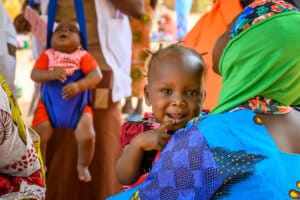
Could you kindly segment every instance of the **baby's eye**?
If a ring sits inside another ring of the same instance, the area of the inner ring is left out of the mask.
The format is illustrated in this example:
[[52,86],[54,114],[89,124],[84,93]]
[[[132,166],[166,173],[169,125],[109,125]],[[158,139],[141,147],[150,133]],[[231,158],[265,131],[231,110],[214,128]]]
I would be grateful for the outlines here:
[[58,28],[53,32],[58,33],[62,31],[60,28]]
[[72,27],[73,28],[69,28],[69,31],[72,32],[78,32],[78,30],[77,29]]
[[172,90],[168,89],[162,89],[161,92],[166,95],[171,95],[172,94]]
[[187,92],[187,96],[195,96],[199,94],[199,91],[195,90],[190,90],[188,91]]

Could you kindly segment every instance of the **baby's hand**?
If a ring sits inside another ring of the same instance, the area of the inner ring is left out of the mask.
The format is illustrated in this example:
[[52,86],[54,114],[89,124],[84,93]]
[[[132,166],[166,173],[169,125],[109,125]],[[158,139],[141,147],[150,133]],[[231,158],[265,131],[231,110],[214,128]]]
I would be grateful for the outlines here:
[[62,95],[64,99],[69,99],[71,98],[80,92],[80,87],[78,83],[77,82],[74,82],[70,83],[63,87],[62,91]]
[[166,132],[167,129],[171,127],[175,124],[175,121],[171,120],[162,124],[159,128],[148,131],[145,132],[138,135],[134,138],[135,142],[138,142],[142,150],[146,151],[155,150],[161,151],[165,146],[171,137],[171,135],[167,133]]
[[64,69],[60,67],[57,67],[49,71],[49,74],[50,80],[58,80],[62,82],[66,81],[67,77],[65,69]]

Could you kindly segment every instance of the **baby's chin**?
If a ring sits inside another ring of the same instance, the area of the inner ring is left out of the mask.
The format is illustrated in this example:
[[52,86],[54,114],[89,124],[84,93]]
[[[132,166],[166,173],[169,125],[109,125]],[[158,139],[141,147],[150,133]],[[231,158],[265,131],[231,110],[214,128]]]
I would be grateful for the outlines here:
[[182,128],[185,128],[185,124],[176,124],[167,130],[169,131],[167,132],[172,132],[173,133]]

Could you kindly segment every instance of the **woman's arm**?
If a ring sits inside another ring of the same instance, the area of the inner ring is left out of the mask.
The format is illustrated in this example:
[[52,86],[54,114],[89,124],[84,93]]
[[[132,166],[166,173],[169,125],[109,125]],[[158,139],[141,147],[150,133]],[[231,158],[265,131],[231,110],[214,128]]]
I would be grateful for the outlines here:
[[136,18],[141,18],[144,13],[144,0],[111,0],[114,5],[121,11],[131,17]]

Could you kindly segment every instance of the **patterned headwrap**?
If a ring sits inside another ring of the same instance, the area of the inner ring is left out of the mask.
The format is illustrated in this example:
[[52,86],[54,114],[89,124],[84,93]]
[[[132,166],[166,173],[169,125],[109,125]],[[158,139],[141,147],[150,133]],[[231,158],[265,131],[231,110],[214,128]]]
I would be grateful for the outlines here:
[[281,0],[257,0],[246,7],[235,23],[230,35],[231,39],[224,50],[219,63],[219,70],[222,75],[222,87],[217,106],[213,109],[212,113],[221,113],[231,109],[243,103],[256,96],[261,96],[274,101],[279,105],[287,106],[300,104],[300,58],[299,54],[300,50],[300,14],[295,7]]

